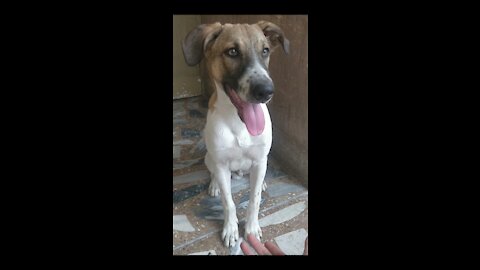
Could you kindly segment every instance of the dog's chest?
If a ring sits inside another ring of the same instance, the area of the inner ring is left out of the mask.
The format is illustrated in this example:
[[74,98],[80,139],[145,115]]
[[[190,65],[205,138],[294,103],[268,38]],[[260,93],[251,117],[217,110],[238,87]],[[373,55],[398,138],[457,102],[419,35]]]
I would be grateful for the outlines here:
[[241,170],[248,171],[251,167],[251,166],[256,164],[260,161],[265,159],[270,149],[262,145],[255,145],[247,147],[241,147],[237,145],[232,145],[232,146],[219,149],[208,149],[209,153],[214,157],[214,159],[225,164],[227,164],[232,171]]
[[242,129],[246,129],[244,127],[238,132],[234,129],[224,127],[222,128],[218,127],[209,134],[206,134],[206,142],[208,151],[224,152],[225,158],[231,157],[229,158],[254,157],[261,157],[268,153],[271,145],[270,130],[259,136],[251,136]]
[[265,128],[262,134],[257,136],[251,136],[248,132],[243,122],[233,113],[229,119],[225,118],[225,114],[220,117],[216,114],[212,114],[207,117],[207,124],[205,130],[205,138],[207,150],[218,159],[225,160],[234,160],[243,159],[260,160],[267,156],[271,146],[271,132],[272,134],[270,118],[267,110],[266,117],[266,123]]

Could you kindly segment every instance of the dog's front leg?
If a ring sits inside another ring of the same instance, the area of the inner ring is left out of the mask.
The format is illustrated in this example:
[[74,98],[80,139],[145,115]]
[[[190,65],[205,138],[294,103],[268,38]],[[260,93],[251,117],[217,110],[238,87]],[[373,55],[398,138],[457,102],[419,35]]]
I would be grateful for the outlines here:
[[238,220],[236,214],[236,208],[232,197],[231,190],[231,173],[229,168],[221,166],[223,167],[216,169],[215,178],[221,193],[222,200],[224,212],[224,225],[222,234],[222,238],[224,242],[225,246],[234,246],[239,237],[238,228]]
[[267,167],[267,157],[252,167],[250,175],[250,193],[249,204],[247,212],[247,218],[245,228],[245,240],[248,234],[253,234],[259,240],[262,236],[262,232],[258,221],[258,217],[261,198],[262,187]]

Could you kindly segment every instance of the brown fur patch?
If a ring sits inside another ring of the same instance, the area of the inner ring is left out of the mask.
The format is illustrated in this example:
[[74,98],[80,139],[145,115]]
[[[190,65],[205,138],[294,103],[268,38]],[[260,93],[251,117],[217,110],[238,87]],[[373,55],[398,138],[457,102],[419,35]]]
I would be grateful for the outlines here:
[[217,95],[216,91],[214,92],[213,93],[209,100],[209,105],[208,103],[209,110],[213,110],[212,111],[214,110],[214,106],[216,102],[217,99]]

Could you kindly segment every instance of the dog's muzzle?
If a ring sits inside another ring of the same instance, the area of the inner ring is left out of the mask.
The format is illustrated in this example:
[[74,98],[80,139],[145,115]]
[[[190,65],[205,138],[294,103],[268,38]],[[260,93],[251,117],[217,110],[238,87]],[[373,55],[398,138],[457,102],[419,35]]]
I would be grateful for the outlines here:
[[235,90],[227,85],[226,88],[226,92],[234,106],[236,107],[238,114],[240,118],[245,124],[248,131],[252,136],[257,136],[262,134],[265,126],[265,122],[264,113],[262,108],[259,102],[250,102],[242,100],[238,95]]

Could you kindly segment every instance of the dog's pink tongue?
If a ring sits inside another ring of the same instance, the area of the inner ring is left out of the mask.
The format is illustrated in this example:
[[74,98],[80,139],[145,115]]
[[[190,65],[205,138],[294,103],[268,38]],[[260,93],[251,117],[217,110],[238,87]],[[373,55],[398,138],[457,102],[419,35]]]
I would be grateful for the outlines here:
[[265,124],[264,114],[260,104],[250,103],[241,100],[234,90],[230,88],[231,89],[227,89],[231,100],[237,109],[243,122],[244,122],[249,132],[252,136],[256,136],[262,134],[263,130],[264,130]]
[[243,120],[247,127],[247,129],[251,135],[256,136],[262,134],[263,130],[264,130],[265,122],[263,111],[260,105],[260,104],[249,103],[245,103],[241,112],[240,112],[242,116]]

